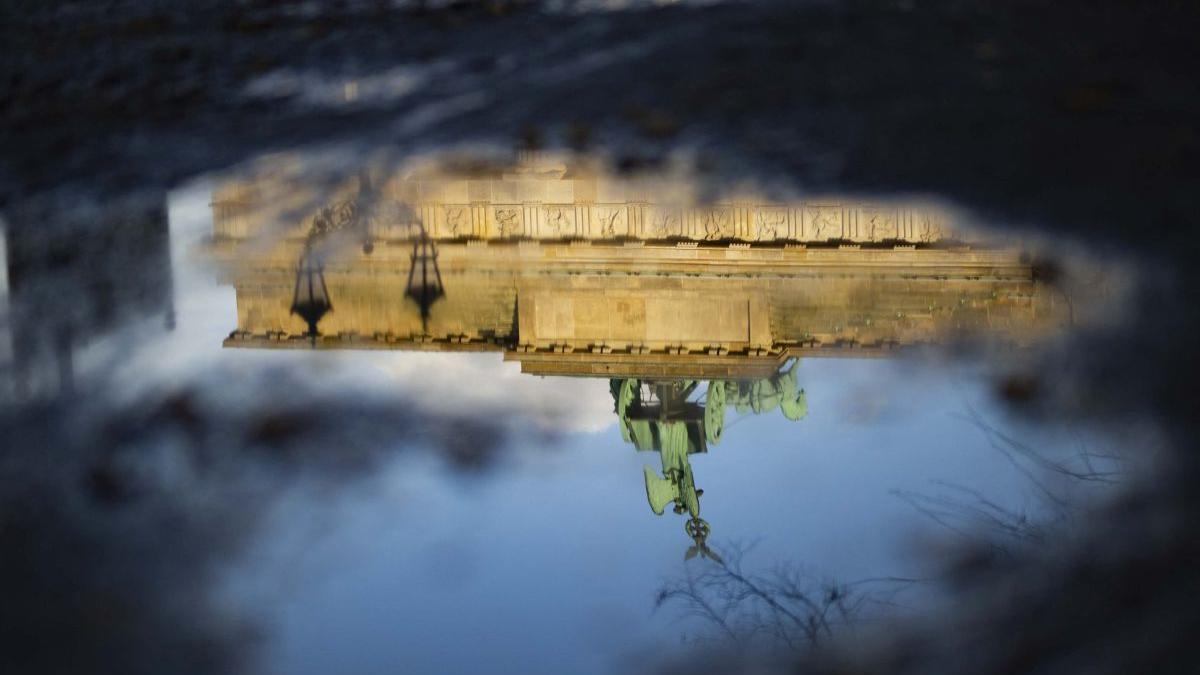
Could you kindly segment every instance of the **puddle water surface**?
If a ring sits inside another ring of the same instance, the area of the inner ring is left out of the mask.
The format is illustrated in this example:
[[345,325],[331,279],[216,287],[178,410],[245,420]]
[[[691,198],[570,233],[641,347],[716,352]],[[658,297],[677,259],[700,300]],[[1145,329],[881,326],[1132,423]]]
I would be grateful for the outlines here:
[[[1124,431],[1040,417],[1021,408],[1046,385],[1038,355],[1091,327],[1121,320],[1128,273],[1038,242],[988,234],[935,202],[832,195],[777,196],[744,188],[715,190],[683,173],[616,175],[583,160],[526,153],[513,162],[452,160],[323,165],[293,154],[266,157],[241,171],[201,179],[170,195],[65,209],[36,230],[19,221],[47,214],[6,214],[4,301],[5,549],[4,578],[28,635],[88,630],[90,643],[65,659],[116,659],[131,669],[174,663],[173,672],[574,672],[637,670],[694,650],[753,646],[786,650],[857,639],[955,600],[936,579],[959,545],[984,541],[1005,552],[1066,535],[1090,503],[1113,493],[1135,467],[1118,449]],[[41,638],[29,646],[31,662],[46,658]]]

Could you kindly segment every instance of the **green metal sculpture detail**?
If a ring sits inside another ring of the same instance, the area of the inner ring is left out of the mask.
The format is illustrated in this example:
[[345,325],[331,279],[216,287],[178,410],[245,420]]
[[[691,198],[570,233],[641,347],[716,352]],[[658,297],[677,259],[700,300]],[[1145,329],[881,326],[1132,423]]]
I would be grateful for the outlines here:
[[705,423],[706,437],[709,443],[715,444],[719,443],[723,432],[726,401],[727,401],[727,390],[726,383],[718,381],[709,383],[705,405]]
[[705,391],[702,404],[692,398],[701,383],[692,380],[666,381],[615,379],[609,383],[623,439],[640,451],[652,451],[660,454],[661,474],[651,467],[643,467],[647,498],[653,513],[661,516],[670,504],[676,514],[688,514],[685,531],[694,543],[685,556],[689,559],[698,555],[720,560],[705,544],[711,528],[700,516],[700,499],[704,491],[696,488],[689,455],[706,452],[709,444],[718,444],[722,438],[726,408],[731,406],[740,412],[767,413],[778,408],[787,419],[795,421],[804,418],[808,412],[805,391],[798,387],[796,360],[791,360],[774,376],[752,381],[710,381]]
[[632,379],[614,380],[610,382],[616,404],[616,411],[621,422],[620,426],[624,442],[631,442],[631,433],[627,420],[626,414],[636,395],[638,386],[637,381]]
[[805,391],[797,386],[795,362],[793,360],[785,370],[770,378],[747,382],[722,382],[726,399],[738,412],[768,413],[778,407],[786,418],[793,421],[803,419],[807,413],[807,404]]
[[699,496],[696,491],[688,454],[687,429],[683,422],[674,421],[659,424],[655,429],[659,435],[661,464],[662,462],[662,478],[649,466],[644,466],[647,494],[652,510],[658,515],[663,515],[666,504],[674,503],[674,512],[681,515],[685,510],[693,517],[699,517]]

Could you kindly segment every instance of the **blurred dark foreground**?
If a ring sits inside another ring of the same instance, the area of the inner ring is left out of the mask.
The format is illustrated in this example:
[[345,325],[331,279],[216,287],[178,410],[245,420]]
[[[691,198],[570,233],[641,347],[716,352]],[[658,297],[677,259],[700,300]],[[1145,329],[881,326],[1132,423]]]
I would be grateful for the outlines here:
[[[1071,241],[1099,254],[1127,256],[1146,270],[1133,317],[1040,355],[1045,361],[1006,385],[1015,411],[1037,419],[1151,423],[1167,437],[1168,455],[1068,535],[1000,552],[987,545],[957,550],[942,582],[957,598],[939,617],[881,630],[869,649],[842,650],[835,641],[802,656],[706,651],[693,662],[649,665],[668,672],[781,670],[820,673],[1194,673],[1198,662],[1189,640],[1200,626],[1198,493],[1195,232],[1200,157],[1199,12],[1189,3],[772,3],[718,3],[608,12],[500,2],[435,5],[348,2],[328,8],[299,3],[5,3],[0,23],[0,199],[10,258],[35,262],[8,275],[12,295],[39,298],[36,332],[17,336],[34,356],[10,366],[26,387],[59,392],[45,400],[6,407],[0,415],[0,578],[5,604],[0,630],[3,672],[234,672],[252,668],[255,628],[224,620],[203,593],[214,562],[252,536],[258,510],[286,480],[332,481],[370,471],[381,439],[418,439],[458,466],[476,469],[504,444],[505,430],[474,428],[465,420],[396,415],[391,401],[346,399],[315,414],[303,381],[290,387],[274,373],[238,384],[236,396],[253,400],[267,384],[296,391],[286,404],[248,414],[207,390],[156,392],[129,402],[101,389],[74,393],[63,363],[75,345],[132,316],[165,327],[173,321],[163,266],[163,193],[186,178],[251,159],[261,152],[337,142],[366,150],[384,143],[404,153],[474,143],[597,150],[629,173],[654,168],[676,151],[695,155],[716,189],[744,176],[781,189],[837,189],[875,194],[924,193],[945,197],[996,225]],[[143,215],[106,219],[115,204]]]

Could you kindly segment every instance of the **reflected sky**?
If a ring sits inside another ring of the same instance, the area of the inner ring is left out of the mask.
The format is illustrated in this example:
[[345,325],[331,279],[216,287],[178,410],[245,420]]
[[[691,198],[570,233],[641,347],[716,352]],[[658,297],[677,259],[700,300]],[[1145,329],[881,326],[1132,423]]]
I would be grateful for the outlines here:
[[[421,460],[400,462],[386,469],[368,492],[322,508],[319,516],[303,497],[285,506],[276,520],[282,545],[268,546],[240,583],[263,592],[261,580],[282,566],[289,574],[264,605],[275,634],[267,650],[284,672],[323,672],[342,663],[367,672],[387,672],[401,666],[464,673],[475,669],[609,672],[617,658],[680,648],[681,637],[706,635],[710,629],[669,604],[655,611],[653,599],[665,581],[681,572],[688,543],[677,517],[654,518],[646,504],[641,467],[652,460],[625,445],[615,425],[597,433],[568,435],[552,447],[532,447],[482,481],[468,481]],[[1034,519],[1046,514],[1029,482],[967,422],[950,416],[972,398],[990,412],[986,380],[967,373],[918,374],[891,363],[825,361],[803,364],[813,413],[800,425],[779,416],[748,417],[731,429],[720,447],[693,459],[714,544],[753,543],[746,566],[762,572],[782,563],[797,564],[815,575],[851,581],[879,577],[926,577],[934,567],[913,544],[913,536],[935,527],[895,494],[896,489],[936,495],[947,491],[936,480],[966,486]],[[868,422],[854,414],[853,407],[884,383],[891,395],[874,403],[875,417]],[[909,606],[920,607],[919,591],[902,598]],[[1038,438],[1049,448],[1068,439]],[[689,565],[712,564],[696,558]]]
[[[620,213],[611,206],[510,213],[497,196],[472,201],[478,220],[458,222],[451,192],[478,186],[441,177],[439,210],[416,235],[374,230],[316,258],[313,229],[322,216],[281,219],[261,238],[228,217],[228,179],[202,180],[170,195],[163,206],[169,237],[154,250],[168,261],[169,282],[149,274],[151,289],[111,311],[43,321],[48,334],[73,336],[7,392],[9,427],[19,429],[42,399],[95,418],[162,406],[165,432],[134,414],[130,455],[88,470],[91,490],[152,514],[165,506],[136,498],[141,488],[195,524],[162,539],[153,526],[122,525],[164,545],[182,541],[213,552],[203,574],[170,576],[153,588],[173,598],[176,584],[195,585],[208,603],[199,619],[230,626],[245,656],[233,660],[252,672],[611,672],[708,640],[713,626],[676,603],[655,604],[663,587],[735,550],[745,570],[765,574],[784,565],[842,584],[877,578],[930,579],[954,539],[993,536],[965,503],[1037,522],[1059,520],[1108,489],[1107,483],[1080,483],[1054,470],[1113,452],[1111,436],[1063,425],[1038,426],[1014,413],[997,392],[996,377],[1033,342],[1057,339],[1087,311],[1041,283],[1026,251],[928,236],[917,206],[760,202],[755,206],[674,206],[678,219],[630,192]],[[920,612],[938,600],[924,583],[863,609],[864,620]],[[590,181],[556,168],[536,175],[490,177],[491,188],[538,189],[537,180],[564,181],[585,192]],[[322,275],[324,311],[297,310],[301,278]],[[104,454],[106,425],[83,419],[77,445]],[[438,293],[413,292],[414,269],[436,258]],[[35,325],[20,285],[9,279],[10,316]],[[417,172],[381,191],[427,190],[437,181]],[[105,592],[145,592],[135,577],[116,582]],[[101,538],[125,531],[98,524],[85,503],[85,518]],[[140,457],[184,448],[148,469]],[[214,536],[229,518],[239,520],[236,537]],[[947,359],[937,344],[961,344],[964,353]],[[1038,451],[1030,458],[989,428]],[[712,391],[727,399],[715,422]],[[134,556],[117,544],[104,560]],[[767,271],[739,279],[747,263]],[[836,214],[839,234],[820,234]],[[420,196],[410,213],[432,213]],[[167,629],[187,613],[166,612]],[[220,468],[205,474],[205,452]],[[678,231],[646,234],[657,223]],[[909,244],[903,228],[926,237]],[[620,217],[625,236],[608,231]]]

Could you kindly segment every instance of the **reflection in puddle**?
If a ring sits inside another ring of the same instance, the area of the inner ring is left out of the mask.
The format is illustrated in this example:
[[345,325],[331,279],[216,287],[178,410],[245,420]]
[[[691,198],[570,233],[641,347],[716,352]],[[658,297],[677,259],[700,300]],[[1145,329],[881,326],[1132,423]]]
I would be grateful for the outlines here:
[[989,241],[955,226],[949,213],[928,205],[871,203],[833,198],[780,202],[750,196],[697,204],[689,183],[660,177],[624,178],[526,153],[516,165],[426,166],[406,172],[360,170],[322,195],[321,183],[308,184],[269,164],[253,177],[225,182],[214,189],[212,254],[236,292],[238,323],[223,345],[233,348],[371,349],[452,352],[498,352],[530,375],[608,378],[622,438],[640,451],[658,453],[662,472],[645,467],[646,494],[653,512],[686,514],[685,532],[695,543],[686,556],[719,557],[706,546],[711,526],[703,518],[691,458],[722,439],[726,407],[758,414],[778,408],[789,421],[804,418],[808,406],[795,363],[804,357],[887,357],[913,347],[974,341],[1009,350],[1059,333],[1073,321],[1074,308],[1036,279],[1029,252],[1013,242]]
[[0,310],[10,351],[3,365],[7,395],[26,400],[70,392],[75,385],[75,354],[98,336],[114,331],[131,322],[152,318],[160,331],[174,328],[168,225],[164,196],[125,200],[102,209],[76,208],[64,213],[10,210],[5,215],[3,261],[7,278]]
[[[275,202],[294,193],[271,177],[223,184],[214,191],[214,252],[238,294],[238,325],[226,346],[497,350],[535,374],[692,376],[772,372],[788,357],[842,353],[871,354],[901,346],[981,337],[1013,345],[1028,344],[1067,323],[1066,307],[1036,282],[1028,253],[1013,245],[996,245],[955,231],[945,213],[926,206],[863,204],[830,199],[789,203],[745,201],[686,207],[657,201],[654,181],[610,178],[534,163],[467,179],[417,173],[400,178],[357,176],[338,201],[304,210],[294,194],[284,210]],[[685,188],[667,182],[660,187],[671,199],[684,200]]]
[[[604,671],[639,648],[671,643],[708,621],[732,635],[764,630],[770,613],[786,610],[774,633],[795,647],[836,632],[811,607],[853,618],[862,604],[906,590],[921,567],[897,552],[929,512],[928,481],[945,479],[1007,512],[1044,513],[1023,503],[1034,471],[1055,471],[1066,443],[1052,431],[1039,436],[1051,461],[992,452],[987,443],[999,431],[946,416],[980,405],[989,420],[1003,418],[985,374],[921,358],[955,345],[998,366],[1113,309],[1110,284],[1047,279],[1034,251],[1019,241],[983,239],[938,206],[825,196],[786,201],[746,191],[708,200],[686,176],[610,176],[590,164],[524,154],[517,164],[424,163],[411,170],[358,169],[310,180],[303,160],[278,156],[173,205],[169,236],[161,199],[55,215],[62,228],[26,228],[38,214],[7,213],[5,311],[12,350],[4,421],[15,446],[64,448],[57,469],[15,453],[5,476],[25,491],[3,495],[14,509],[46,508],[44,530],[6,531],[6,542],[34,551],[12,571],[53,589],[57,542],[81,551],[71,599],[53,604],[53,616],[94,616],[138,596],[143,604],[87,653],[104,656],[109,642],[141,654],[140,633],[181,653],[208,643],[213,662],[234,666],[261,661],[290,672],[328,672],[325,658],[363,652],[377,671],[403,648],[415,669]],[[310,549],[312,521],[335,514],[322,566],[287,548]],[[243,614],[261,616],[270,637],[262,655],[249,647]],[[304,580],[282,600],[263,601],[282,568]],[[778,573],[753,572],[746,540],[758,537]],[[445,635],[488,635],[475,654],[459,654]],[[692,612],[675,622],[644,615],[656,600]],[[430,590],[429,551],[456,559],[439,567],[439,590]],[[182,630],[180,603],[192,609],[203,629]],[[412,449],[450,459],[451,477]],[[560,655],[528,641],[531,634],[566,646]],[[41,592],[16,596],[19,607],[37,607]],[[86,568],[126,571],[93,580]],[[344,634],[327,631],[327,615],[347,627]]]
[[[644,468],[647,499],[654,514],[662,515],[667,505],[672,505],[675,513],[688,515],[685,531],[695,542],[685,557],[689,559],[698,554],[719,560],[706,544],[711,526],[700,517],[700,498],[705,492],[696,486],[689,455],[707,452],[709,444],[718,444],[723,434],[727,404],[740,412],[765,413],[779,407],[787,419],[795,421],[803,418],[807,411],[805,391],[797,388],[795,363],[791,362],[779,374],[756,380],[727,381],[709,380],[701,391],[697,381],[654,379],[642,381],[630,378],[610,380],[622,438],[640,451],[654,451],[661,456],[662,476],[648,466]],[[695,393],[703,403],[692,400]]]

